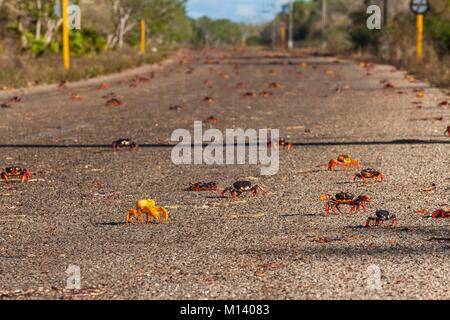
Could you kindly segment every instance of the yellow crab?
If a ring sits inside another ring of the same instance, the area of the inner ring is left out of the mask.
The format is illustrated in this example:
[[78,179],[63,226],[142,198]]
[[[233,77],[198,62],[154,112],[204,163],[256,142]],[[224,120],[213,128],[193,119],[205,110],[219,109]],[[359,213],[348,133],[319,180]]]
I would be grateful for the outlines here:
[[[127,223],[135,224],[135,223],[132,217],[135,219],[138,224],[142,222],[143,223],[147,222],[147,223],[151,222],[155,218],[159,223],[161,220],[161,213],[163,218],[163,223],[166,223],[168,219],[168,212],[165,208],[161,207],[157,207],[155,201],[151,199],[145,199],[137,201],[136,205],[136,209],[133,208],[129,210],[124,223],[129,224]],[[145,222],[143,215],[146,214],[147,218]]]

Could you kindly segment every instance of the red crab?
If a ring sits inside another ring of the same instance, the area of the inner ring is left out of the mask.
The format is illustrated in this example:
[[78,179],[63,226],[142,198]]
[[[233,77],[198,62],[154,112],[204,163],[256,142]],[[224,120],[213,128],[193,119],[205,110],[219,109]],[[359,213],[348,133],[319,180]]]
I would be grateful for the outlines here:
[[432,214],[432,218],[449,218],[450,216],[450,208],[447,208],[443,209],[439,209],[435,210]]
[[450,136],[450,126],[448,126],[445,132],[446,135]]
[[337,159],[333,159],[329,162],[327,170],[329,171],[333,171],[337,166],[342,166],[346,169],[350,166],[354,166],[360,170],[361,166],[358,160],[354,159],[347,155],[339,155]]
[[110,107],[111,106],[116,107],[125,105],[124,104],[124,102],[117,98],[112,98],[106,101],[106,106]]
[[377,170],[372,168],[365,168],[367,169],[363,169],[360,173],[358,173],[352,177],[352,181],[354,181],[358,178],[363,180],[368,179],[372,179],[376,181],[380,181],[380,182],[384,180],[385,176],[384,174]]
[[322,194],[320,198],[321,201],[327,201],[325,209],[328,217],[331,209],[334,214],[336,214],[336,210],[342,213],[339,207],[342,205],[347,205],[351,206],[350,213],[356,213],[362,208],[365,213],[366,209],[365,203],[370,203],[372,199],[368,196],[363,194],[355,198],[353,194],[345,192],[342,192],[335,195],[334,197],[330,195],[326,194]]
[[280,89],[284,87],[284,85],[280,83],[276,82],[272,82],[274,83],[270,83],[269,86],[268,84],[269,88],[276,89]]
[[31,177],[31,173],[28,169],[24,168],[23,169],[19,167],[9,167],[4,170],[6,171],[1,172],[1,179],[8,183],[10,178],[19,178],[21,182],[28,182]]
[[69,97],[70,100],[73,101],[79,101],[83,100],[83,97],[77,94],[72,93]]
[[260,92],[259,96],[267,98],[273,96],[273,93],[269,91],[263,91],[261,92]]
[[207,120],[208,123],[216,123],[220,122],[220,119],[216,117],[212,116],[210,116]]

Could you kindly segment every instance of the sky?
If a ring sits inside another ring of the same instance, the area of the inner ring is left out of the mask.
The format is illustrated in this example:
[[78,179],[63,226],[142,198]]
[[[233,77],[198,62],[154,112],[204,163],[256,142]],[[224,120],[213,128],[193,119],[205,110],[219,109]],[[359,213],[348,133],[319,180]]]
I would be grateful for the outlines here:
[[288,0],[188,0],[187,8],[188,10],[188,15],[193,18],[197,18],[203,16],[207,16],[214,19],[223,18],[227,18],[237,22],[254,23],[268,21],[274,16],[272,7],[272,3],[276,5],[276,10],[280,12],[281,5],[286,3]]

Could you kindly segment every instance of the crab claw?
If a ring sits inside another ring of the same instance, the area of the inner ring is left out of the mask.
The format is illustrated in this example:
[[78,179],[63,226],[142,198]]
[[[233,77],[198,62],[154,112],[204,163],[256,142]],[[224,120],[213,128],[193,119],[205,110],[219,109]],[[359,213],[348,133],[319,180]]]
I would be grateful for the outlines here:
[[330,160],[327,168],[327,171],[333,171],[337,165],[338,162],[334,159],[332,160]]
[[328,201],[330,198],[331,197],[327,194],[322,194],[320,197],[320,201]]

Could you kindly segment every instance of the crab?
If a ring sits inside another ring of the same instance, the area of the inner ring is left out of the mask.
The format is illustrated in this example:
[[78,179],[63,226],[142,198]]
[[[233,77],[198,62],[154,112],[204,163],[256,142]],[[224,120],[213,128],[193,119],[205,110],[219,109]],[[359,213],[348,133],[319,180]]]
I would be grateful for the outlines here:
[[114,97],[106,101],[105,105],[109,107],[116,107],[123,106],[125,105],[123,101],[118,98]]
[[269,91],[263,91],[259,93],[259,96],[267,98],[273,96],[273,93]]
[[447,208],[443,209],[438,209],[433,212],[431,217],[434,218],[449,218],[450,216],[450,208]]
[[222,197],[224,197],[226,192],[230,192],[231,195],[233,199],[235,199],[240,196],[244,193],[249,192],[251,192],[253,196],[257,196],[260,191],[263,194],[267,194],[270,192],[269,191],[262,187],[258,185],[254,185],[249,181],[237,181],[231,186],[226,188],[220,193]]
[[203,99],[203,101],[210,103],[214,103],[215,101],[215,99],[211,97],[207,96],[206,95]]
[[290,150],[294,148],[294,145],[291,143],[287,141],[283,138],[282,138],[278,140],[278,144],[275,140],[274,142],[270,141],[267,145],[269,149],[271,149],[273,145],[273,144],[284,147],[285,148],[288,150]]
[[269,88],[276,89],[280,89],[284,87],[284,85],[280,83],[276,82],[273,82],[269,84],[269,86],[268,84]]
[[444,133],[449,136],[450,136],[450,127],[449,125]]
[[243,96],[244,98],[251,97],[255,97],[257,96],[256,92],[252,91],[248,91],[250,92],[246,92]]
[[185,106],[177,105],[173,105],[175,106],[171,106],[170,105],[169,110],[174,111],[180,111],[186,108],[183,107]]
[[[159,222],[161,221],[161,214],[163,219],[162,222],[166,223],[168,219],[168,212],[165,208],[161,207],[157,207],[155,201],[151,199],[145,199],[137,201],[135,210],[134,208],[129,210],[127,215],[125,219],[125,224],[131,223],[135,225],[135,219],[138,224],[142,222],[143,223],[147,222],[148,223],[155,219]],[[147,214],[146,220],[144,220],[143,214]]]
[[326,194],[321,195],[320,199],[323,201],[327,201],[325,209],[328,217],[330,214],[330,209],[336,215],[336,210],[342,213],[339,207],[342,205],[347,205],[351,206],[350,213],[356,213],[362,208],[365,213],[366,209],[365,203],[370,203],[372,199],[368,196],[363,194],[355,198],[353,194],[345,192],[341,192],[333,196]]
[[69,96],[69,99],[72,101],[79,101],[83,100],[83,97],[77,94],[73,93]]
[[220,119],[216,117],[212,116],[211,116],[205,120],[209,123],[216,123],[220,122]]
[[338,166],[342,166],[346,169],[351,166],[353,166],[360,170],[361,166],[359,162],[359,161],[347,155],[339,155],[337,159],[333,159],[329,161],[328,167],[327,169],[328,171],[332,171]]
[[215,182],[197,182],[195,183],[191,183],[187,189],[184,190],[186,191],[217,191],[218,187],[217,183]]
[[121,139],[117,140],[112,143],[112,147],[113,151],[116,151],[121,148],[130,148],[130,150],[137,150],[139,147],[139,145],[138,145],[130,139],[126,138],[125,139]]
[[28,169],[24,168],[16,167],[8,167],[0,174],[1,178],[4,182],[8,183],[10,178],[19,178],[22,183],[24,182],[28,182],[31,177],[31,173]]
[[359,173],[358,173],[352,177],[352,181],[354,181],[358,178],[363,180],[368,179],[372,179],[376,181],[380,181],[380,182],[384,180],[385,176],[383,173],[375,169],[371,168],[365,168]]
[[366,221],[366,225],[364,226],[369,227],[371,223],[372,221],[376,227],[381,224],[382,224],[386,221],[390,221],[392,222],[392,226],[397,225],[398,225],[398,220],[395,214],[392,213],[386,210],[377,210],[375,214],[375,216],[369,217]]

